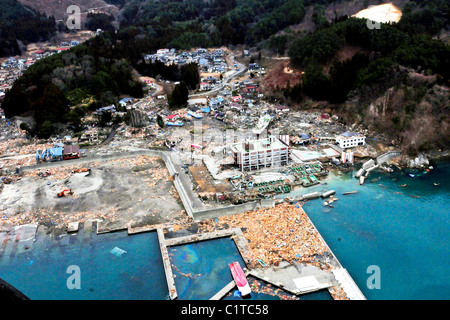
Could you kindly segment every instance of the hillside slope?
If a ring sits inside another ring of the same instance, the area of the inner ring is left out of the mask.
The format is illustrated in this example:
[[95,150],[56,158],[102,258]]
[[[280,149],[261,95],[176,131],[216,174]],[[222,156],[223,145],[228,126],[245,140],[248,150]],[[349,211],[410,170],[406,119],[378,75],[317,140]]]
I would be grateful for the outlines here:
[[72,5],[76,5],[80,7],[81,12],[87,12],[90,10],[94,9],[98,11],[103,11],[112,14],[117,15],[119,11],[118,7],[115,4],[107,3],[112,1],[96,0],[47,0],[43,1],[25,0],[17,0],[22,4],[35,10],[44,13],[48,16],[53,16],[57,20],[63,19],[66,20],[68,16],[67,13],[67,8]]

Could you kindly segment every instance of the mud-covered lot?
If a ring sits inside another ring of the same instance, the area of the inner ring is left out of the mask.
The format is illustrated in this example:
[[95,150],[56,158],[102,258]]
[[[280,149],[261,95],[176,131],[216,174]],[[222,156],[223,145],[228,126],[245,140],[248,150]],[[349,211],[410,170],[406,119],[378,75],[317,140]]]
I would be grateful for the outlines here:
[[[89,219],[97,219],[102,221],[99,225],[106,229],[113,229],[124,228],[130,223],[132,227],[174,222],[181,222],[187,219],[186,215],[173,183],[173,180],[161,159],[152,157],[143,156],[103,162],[94,162],[83,165],[73,166],[67,165],[49,169],[44,169],[26,172],[18,181],[4,186],[3,190],[0,194],[0,228],[6,228],[10,226],[29,223],[37,223],[52,227],[63,228],[70,222],[83,222]],[[65,190],[71,190],[73,194],[66,192],[62,198],[57,194]],[[91,171],[76,173],[87,169]]]

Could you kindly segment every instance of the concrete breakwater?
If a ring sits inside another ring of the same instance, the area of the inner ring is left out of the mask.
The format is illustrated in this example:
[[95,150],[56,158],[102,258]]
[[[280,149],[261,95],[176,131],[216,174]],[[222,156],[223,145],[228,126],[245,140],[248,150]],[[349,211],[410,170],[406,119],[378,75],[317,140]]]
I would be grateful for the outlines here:
[[297,197],[291,198],[287,197],[286,200],[287,201],[292,204],[293,203],[301,201],[312,200],[320,198],[327,198],[335,194],[336,193],[335,190],[330,190],[322,193],[318,192],[314,192],[302,195]]

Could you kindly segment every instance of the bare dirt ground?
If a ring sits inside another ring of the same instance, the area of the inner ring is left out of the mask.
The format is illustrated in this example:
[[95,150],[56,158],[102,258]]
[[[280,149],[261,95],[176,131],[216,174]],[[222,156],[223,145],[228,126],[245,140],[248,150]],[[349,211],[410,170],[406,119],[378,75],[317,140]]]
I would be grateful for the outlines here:
[[301,79],[301,71],[293,69],[290,65],[290,61],[279,61],[267,74],[264,80],[265,85],[269,89],[274,90],[278,85],[278,88],[283,89],[289,84],[292,87],[300,83]]
[[212,194],[219,193],[232,192],[233,190],[229,182],[223,181],[217,181],[212,177],[207,168],[203,163],[197,163],[189,168],[193,179],[199,188],[198,192],[200,195],[204,193],[208,194],[208,193]]
[[[157,158],[145,157],[137,157],[105,162],[91,163],[85,166],[91,168],[90,173],[72,173],[72,166],[51,169],[51,175],[42,179],[38,174],[46,170],[27,172],[20,181],[5,186],[0,196],[0,229],[14,225],[29,223],[39,223],[50,227],[63,228],[70,222],[83,222],[89,219],[99,219],[105,222],[101,226],[112,229],[125,228],[128,223],[133,227],[184,221],[187,217],[180,201],[172,180],[163,161]],[[59,198],[56,194],[70,188],[74,194]]]

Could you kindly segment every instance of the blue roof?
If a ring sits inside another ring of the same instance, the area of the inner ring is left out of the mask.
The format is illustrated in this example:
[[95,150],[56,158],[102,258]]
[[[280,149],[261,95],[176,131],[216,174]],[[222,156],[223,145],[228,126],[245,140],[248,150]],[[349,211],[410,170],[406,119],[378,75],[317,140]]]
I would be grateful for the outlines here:
[[342,133],[341,135],[345,137],[351,137],[357,135],[356,133],[350,132],[347,131],[347,132]]
[[119,103],[125,102],[125,103],[132,100],[134,98],[127,97],[129,98],[124,98],[119,101]]
[[299,136],[300,138],[305,140],[306,139],[310,139],[311,138],[310,135],[303,133],[301,134],[299,134]]

